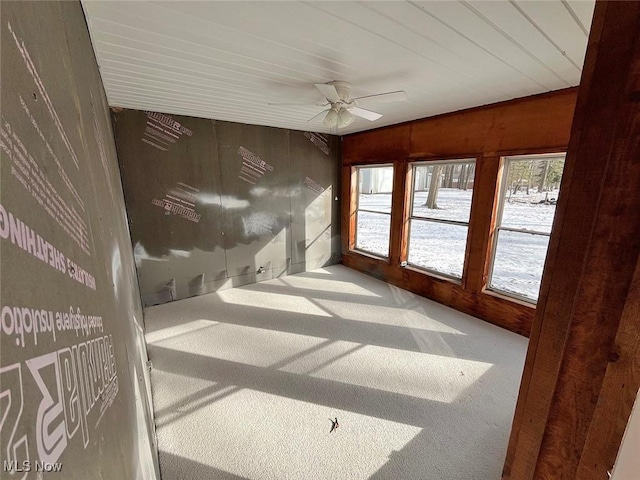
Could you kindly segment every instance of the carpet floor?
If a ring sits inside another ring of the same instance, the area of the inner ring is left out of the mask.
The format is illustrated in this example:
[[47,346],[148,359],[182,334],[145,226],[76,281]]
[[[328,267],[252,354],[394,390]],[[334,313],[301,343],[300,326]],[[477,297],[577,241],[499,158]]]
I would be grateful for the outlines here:
[[[151,378],[162,480],[219,479],[282,480],[367,479],[499,480],[526,352],[527,339],[342,266],[336,266],[149,308],[145,313],[148,348],[153,367]],[[339,427],[331,433],[332,421],[337,418]]]

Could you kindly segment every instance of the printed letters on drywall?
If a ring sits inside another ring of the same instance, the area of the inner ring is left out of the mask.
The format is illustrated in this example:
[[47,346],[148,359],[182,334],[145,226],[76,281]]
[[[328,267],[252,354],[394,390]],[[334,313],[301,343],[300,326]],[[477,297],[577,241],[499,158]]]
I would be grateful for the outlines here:
[[324,135],[320,134],[311,132],[305,132],[304,135],[305,137],[326,155],[330,155],[330,151],[328,139]]
[[323,193],[325,191],[324,187],[323,187],[315,181],[309,177],[307,176],[304,181],[304,185],[309,189],[315,193],[319,195]]
[[[0,336],[14,340],[16,349],[37,350],[39,345],[64,345],[21,362],[0,366],[0,404],[3,408],[0,416],[1,450],[5,459],[10,463],[3,467],[15,472],[18,465],[27,465],[33,462],[55,463],[60,458],[70,440],[80,432],[83,447],[87,447],[92,431],[97,429],[104,414],[114,401],[119,389],[113,338],[105,332],[102,316],[83,311],[78,307],[71,306],[63,312],[32,306],[2,304],[0,308]],[[39,458],[31,459],[29,446],[35,444]],[[25,391],[30,391],[27,403]]]
[[24,250],[47,265],[63,274],[68,274],[69,277],[95,291],[96,287],[95,277],[72,260],[68,258],[57,248],[36,232],[25,223],[8,211],[0,203],[0,239],[9,241],[16,246]]
[[272,166],[256,155],[241,145],[238,150],[238,154],[242,157],[242,164],[239,176],[240,179],[250,184],[255,185],[260,178],[267,172],[271,172],[274,170]]
[[201,214],[195,211],[196,203],[200,190],[182,182],[178,182],[174,187],[170,189],[162,199],[153,198],[151,203],[164,209],[166,214],[174,214],[193,222],[196,223],[200,222]]
[[[105,412],[113,402],[118,392],[118,381],[112,336],[105,335],[56,350],[30,359],[25,362],[0,367],[0,401],[4,406],[0,426],[3,442],[1,446],[5,462],[4,471],[13,471],[34,461],[49,464],[57,462],[71,439],[78,435],[86,448],[90,439],[91,431],[98,426]],[[87,323],[87,316],[34,310],[29,308],[2,306],[2,327],[3,333],[19,328],[28,333],[50,329],[54,337],[57,329],[67,327],[63,322],[74,322],[77,336],[93,331],[91,327],[79,328],[77,317],[82,316]],[[34,415],[25,403],[24,387],[27,374],[37,386],[40,400]],[[30,459],[30,446],[34,441],[38,454],[38,459]],[[89,413],[97,411],[97,419],[89,430]],[[35,429],[25,423],[35,416]],[[102,331],[101,320],[100,327],[94,324],[93,329]],[[16,336],[16,342],[20,341],[20,336]]]
[[[3,263],[0,308],[0,341],[2,345],[0,371],[0,477],[25,479],[31,471],[54,471],[64,452],[74,441],[74,449],[86,449],[104,434],[100,430],[102,420],[120,392],[113,328],[102,308],[106,305],[104,288],[113,288],[106,272],[97,272],[96,234],[92,233],[90,219],[97,219],[94,200],[86,194],[91,190],[85,183],[91,178],[85,148],[78,147],[76,126],[66,132],[64,123],[69,114],[60,92],[49,88],[43,79],[51,78],[37,70],[41,64],[22,39],[18,28],[6,21],[3,26],[4,54],[11,55],[12,75],[7,75],[7,92],[3,91],[0,125],[0,166],[3,172],[0,208],[0,242]],[[95,165],[103,164],[105,177],[108,173],[106,148],[101,137],[94,110],[94,131],[100,157]]]
[[193,132],[175,120],[170,116],[165,114],[154,112],[146,111],[147,118],[145,130],[141,141],[161,151],[166,151],[184,135],[191,137]]

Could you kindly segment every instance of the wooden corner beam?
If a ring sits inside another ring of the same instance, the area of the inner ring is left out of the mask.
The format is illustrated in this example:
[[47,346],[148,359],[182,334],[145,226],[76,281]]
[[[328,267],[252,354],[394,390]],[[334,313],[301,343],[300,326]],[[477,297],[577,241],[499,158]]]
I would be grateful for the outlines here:
[[605,2],[597,1],[566,161],[564,175],[527,356],[503,476],[510,480],[557,479],[604,480],[613,464],[640,381],[638,340],[640,299],[639,291],[640,229],[640,2]]

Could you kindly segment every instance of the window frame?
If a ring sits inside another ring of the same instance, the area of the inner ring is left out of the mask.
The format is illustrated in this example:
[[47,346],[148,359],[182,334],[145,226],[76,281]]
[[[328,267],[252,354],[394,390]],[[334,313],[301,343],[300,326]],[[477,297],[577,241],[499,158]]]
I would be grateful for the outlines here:
[[[352,251],[389,262],[390,259],[392,219],[393,203],[393,195],[395,172],[395,165],[392,163],[382,163],[384,164],[353,165],[354,173],[356,178],[356,182],[355,194],[356,198],[354,215],[355,219],[353,237],[353,246]],[[391,206],[389,212],[383,212],[364,209],[360,209],[360,170],[365,169],[374,169],[377,168],[392,168],[392,188],[390,193],[391,197]],[[389,216],[389,241],[386,255],[383,256],[378,253],[369,251],[358,247],[358,216],[360,211],[369,213]]]
[[498,203],[492,229],[491,252],[486,286],[484,290],[503,296],[523,302],[530,305],[536,306],[538,300],[513,292],[506,291],[492,286],[495,262],[498,243],[501,230],[522,234],[526,234],[550,237],[551,233],[527,229],[511,227],[503,227],[502,224],[504,209],[504,205],[507,197],[505,193],[509,171],[509,163],[516,161],[538,160],[555,158],[563,156],[566,161],[566,152],[556,152],[552,153],[515,155],[507,155],[501,157],[501,172],[499,180],[499,188],[497,189]]
[[[435,277],[440,277],[461,285],[466,272],[467,263],[466,252],[468,248],[470,223],[471,223],[471,206],[473,203],[473,196],[475,192],[475,179],[477,168],[477,157],[470,157],[466,158],[442,159],[421,160],[410,163],[411,178],[409,208],[407,219],[406,254],[406,258],[402,266],[408,267],[428,274]],[[469,220],[466,222],[451,220],[428,218],[414,215],[415,197],[415,190],[416,168],[421,166],[450,165],[462,165],[472,163],[474,166],[474,184],[472,188],[472,196],[469,214]],[[411,246],[411,230],[414,220],[425,222],[441,223],[465,227],[467,228],[467,232],[465,246],[465,257],[463,261],[461,276],[460,277],[409,262],[409,258]]]

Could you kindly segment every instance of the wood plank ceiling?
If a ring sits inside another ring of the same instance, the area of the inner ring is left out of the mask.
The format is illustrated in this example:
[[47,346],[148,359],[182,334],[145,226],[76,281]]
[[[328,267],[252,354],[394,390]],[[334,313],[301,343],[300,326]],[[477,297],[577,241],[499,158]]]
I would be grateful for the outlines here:
[[[337,133],[346,134],[500,101],[579,85],[594,4],[592,0],[504,1],[277,2],[273,1],[157,2],[130,1],[116,2],[82,0],[109,103],[115,106],[293,129],[330,133],[320,117],[311,122],[307,121],[324,109],[314,105],[324,100],[312,84],[344,79],[352,83],[351,96],[356,97],[397,90],[407,91],[408,102],[360,105],[383,114],[375,123],[359,118]],[[300,102],[312,105],[268,106],[268,102]]]

